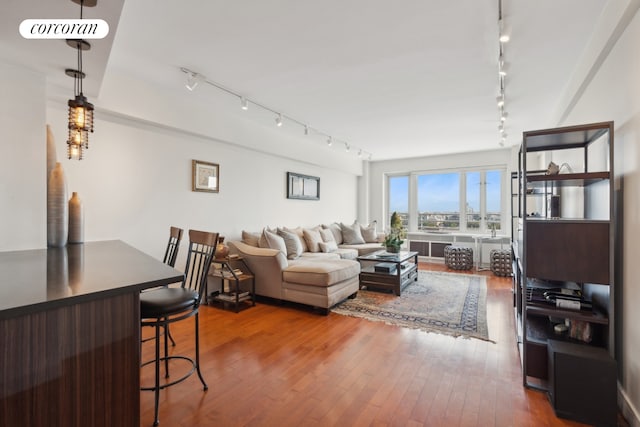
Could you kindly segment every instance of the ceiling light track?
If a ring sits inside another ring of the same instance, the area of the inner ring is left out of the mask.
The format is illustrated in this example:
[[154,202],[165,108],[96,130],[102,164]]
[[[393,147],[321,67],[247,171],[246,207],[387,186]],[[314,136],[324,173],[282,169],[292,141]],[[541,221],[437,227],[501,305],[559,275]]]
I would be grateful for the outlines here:
[[[334,141],[342,142],[346,148],[347,153],[352,146],[344,141],[339,141],[327,133],[322,132],[297,119],[293,118],[265,105],[250,99],[230,89],[208,79],[203,75],[181,66],[180,70],[187,75],[187,79],[185,85],[188,90],[194,91],[200,83],[205,83],[239,99],[242,110],[248,110],[250,104],[275,115],[275,123],[277,127],[283,127],[285,121],[302,127],[304,135],[307,136],[312,132],[316,135],[326,138],[326,146],[331,147]],[[360,157],[364,157],[368,160],[372,160],[372,154],[361,149],[356,149]]]

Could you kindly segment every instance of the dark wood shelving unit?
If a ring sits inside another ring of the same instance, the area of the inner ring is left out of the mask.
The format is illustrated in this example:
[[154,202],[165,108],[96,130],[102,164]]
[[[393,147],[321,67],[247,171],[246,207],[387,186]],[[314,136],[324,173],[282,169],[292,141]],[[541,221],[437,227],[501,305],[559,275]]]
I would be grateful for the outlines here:
[[[516,321],[516,334],[523,367],[523,385],[547,391],[555,383],[570,380],[563,372],[551,369],[549,358],[562,357],[562,345],[552,349],[548,342],[565,342],[570,344],[574,358],[582,352],[587,359],[596,347],[610,356],[608,362],[615,362],[615,250],[617,193],[614,185],[613,154],[613,121],[584,125],[525,132],[520,152],[518,172],[512,173],[512,210],[517,205],[517,211],[512,214],[513,289],[515,294],[514,309]],[[571,310],[540,301],[540,290],[531,301],[528,294],[538,288],[576,288],[586,300],[592,303],[593,309]],[[569,173],[547,174],[542,163],[551,161],[562,166],[570,162]],[[551,216],[547,197],[560,200],[560,215]],[[568,324],[572,334],[553,327],[559,324]],[[563,413],[567,417],[577,419],[583,414]],[[535,164],[531,171],[527,169],[528,162]],[[566,209],[568,213],[563,217],[561,212]]]

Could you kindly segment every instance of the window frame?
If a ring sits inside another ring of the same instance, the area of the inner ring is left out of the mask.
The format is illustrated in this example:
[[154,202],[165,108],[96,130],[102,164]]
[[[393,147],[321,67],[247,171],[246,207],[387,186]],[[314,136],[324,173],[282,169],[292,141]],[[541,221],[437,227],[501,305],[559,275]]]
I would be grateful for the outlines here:
[[[508,215],[507,205],[509,201],[506,193],[507,185],[507,165],[492,165],[488,166],[472,167],[453,169],[439,169],[392,173],[385,173],[385,205],[383,210],[386,221],[382,229],[386,229],[392,212],[390,208],[390,178],[395,177],[409,176],[409,199],[408,232],[425,232],[418,228],[418,177],[422,175],[431,175],[455,173],[460,173],[459,186],[459,212],[460,222],[458,230],[451,230],[451,233],[470,234],[486,234],[492,232],[488,226],[487,197],[487,186],[486,178],[487,172],[497,171],[501,172],[500,187],[500,228],[496,230],[496,235],[506,235],[509,228],[505,225]],[[467,214],[466,210],[467,192],[467,173],[480,173],[480,183],[482,187],[480,193],[480,227],[471,229],[467,225]]]

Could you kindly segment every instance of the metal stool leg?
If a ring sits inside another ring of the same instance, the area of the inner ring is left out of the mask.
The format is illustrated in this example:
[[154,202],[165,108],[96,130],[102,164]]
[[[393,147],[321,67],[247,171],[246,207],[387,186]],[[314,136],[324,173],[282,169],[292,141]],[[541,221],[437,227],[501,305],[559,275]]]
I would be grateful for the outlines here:
[[202,382],[204,390],[208,390],[208,386],[205,381],[203,377],[200,369],[199,346],[199,313],[195,313],[195,346],[196,356],[195,354],[196,360],[196,369],[201,382]]
[[160,379],[159,381],[160,373],[160,342],[159,344],[160,336],[160,325],[156,324],[155,328],[156,332],[155,343],[155,382],[154,397],[155,401],[154,416],[154,421],[153,425],[158,426],[159,422],[158,417],[159,405]]

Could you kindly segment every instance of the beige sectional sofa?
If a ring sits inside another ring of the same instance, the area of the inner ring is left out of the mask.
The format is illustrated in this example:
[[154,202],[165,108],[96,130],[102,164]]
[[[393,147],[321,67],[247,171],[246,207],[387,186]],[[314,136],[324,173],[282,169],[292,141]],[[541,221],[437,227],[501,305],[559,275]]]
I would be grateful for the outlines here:
[[359,288],[359,279],[360,265],[355,259],[358,255],[362,255],[383,249],[384,234],[376,232],[374,227],[362,226],[356,223],[349,225],[335,223],[311,227],[265,229],[261,232],[242,232],[242,241],[229,241],[230,252],[240,254],[255,275],[256,294],[261,296],[300,303],[320,308],[325,315],[332,306],[348,297],[355,296]]

